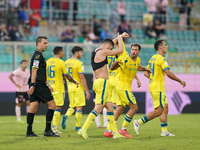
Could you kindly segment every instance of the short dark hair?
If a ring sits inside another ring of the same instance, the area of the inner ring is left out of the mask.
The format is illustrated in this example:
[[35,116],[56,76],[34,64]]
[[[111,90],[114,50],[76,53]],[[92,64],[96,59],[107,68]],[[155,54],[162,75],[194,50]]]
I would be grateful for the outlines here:
[[114,48],[114,42],[111,40],[113,39],[107,38],[103,40],[103,44],[107,44],[110,43]]
[[157,51],[159,47],[162,43],[164,40],[162,38],[161,40],[157,40],[154,45],[154,49]]
[[74,55],[75,53],[76,52],[83,51],[83,48],[79,46],[74,46],[71,51]]
[[45,36],[38,36],[36,39],[36,47],[38,42],[39,43],[40,42],[41,44],[42,39],[47,39],[47,37]]
[[64,50],[62,49],[64,48],[60,46],[56,46],[53,50],[54,55],[58,55],[60,51]]
[[27,60],[22,60],[20,64],[24,63],[22,62],[27,62]]
[[131,45],[131,49],[133,45],[134,46],[135,46],[139,48],[139,52],[141,50],[141,46],[137,43],[135,43]]

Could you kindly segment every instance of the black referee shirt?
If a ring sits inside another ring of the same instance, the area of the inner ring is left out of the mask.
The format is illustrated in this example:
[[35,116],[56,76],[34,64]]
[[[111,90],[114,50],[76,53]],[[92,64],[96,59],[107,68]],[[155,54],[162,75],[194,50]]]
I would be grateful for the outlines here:
[[36,50],[33,54],[31,58],[30,67],[30,75],[28,83],[30,84],[31,82],[32,68],[36,68],[38,69],[37,73],[36,82],[46,82],[46,61],[41,52],[37,49]]

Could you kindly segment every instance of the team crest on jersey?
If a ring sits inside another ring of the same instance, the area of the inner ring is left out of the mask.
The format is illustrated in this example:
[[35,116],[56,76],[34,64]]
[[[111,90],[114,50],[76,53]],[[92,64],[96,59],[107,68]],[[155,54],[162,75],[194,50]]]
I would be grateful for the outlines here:
[[38,60],[34,60],[33,65],[34,66],[38,67],[39,65],[39,61]]
[[39,59],[40,57],[40,55],[38,55],[34,58]]

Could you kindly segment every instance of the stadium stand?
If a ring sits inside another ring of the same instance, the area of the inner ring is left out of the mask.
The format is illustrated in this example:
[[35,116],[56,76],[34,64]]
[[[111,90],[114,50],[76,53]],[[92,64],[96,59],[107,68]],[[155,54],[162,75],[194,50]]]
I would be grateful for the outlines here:
[[[177,29],[178,25],[179,17],[178,10],[173,0],[169,0],[169,4],[170,4],[167,8],[167,16],[168,20],[166,26],[165,38],[168,45],[168,53],[167,57],[171,66],[172,70],[178,73],[200,73],[199,65],[200,67],[199,57],[200,59],[200,31],[193,30],[193,28],[196,29],[195,26],[189,30],[181,31]],[[92,26],[92,21],[93,15],[96,15],[102,24],[102,29],[104,24],[109,25],[109,16],[111,12],[117,5],[117,1],[110,1],[100,0],[96,1],[92,0],[82,0],[78,2],[77,16],[76,16],[78,24],[73,25],[73,11],[72,7],[68,7],[71,9],[66,10],[68,17],[68,22],[73,28],[75,33],[74,38],[76,42],[72,44],[67,43],[63,43],[66,55],[65,59],[71,57],[70,49],[77,43],[85,48],[89,48],[89,50],[84,51],[85,55],[83,55],[82,60],[85,64],[86,72],[91,73],[90,60],[90,52],[99,44],[85,47],[83,43],[84,37],[80,35],[81,28],[84,24],[88,24]],[[126,41],[127,45],[127,51],[131,50],[130,49],[130,44],[134,43],[138,43],[144,46],[140,55],[142,61],[142,65],[146,66],[151,55],[152,55],[156,52],[152,46],[157,39],[147,37],[144,30],[143,19],[143,14],[147,13],[147,8],[144,3],[144,0],[124,0],[126,7],[126,19],[130,24],[132,29],[131,32],[134,36],[130,38]],[[14,48],[14,44],[7,45],[3,43],[0,44],[0,63],[4,66],[0,68],[0,71],[10,71],[14,69],[13,63],[14,59],[13,54],[13,50],[17,50],[16,61],[16,66],[19,66],[19,62],[23,59],[29,59],[32,53],[35,49],[35,42],[36,36],[28,35],[23,36],[24,42],[32,42],[28,44],[21,45],[16,43],[17,49]],[[49,28],[45,25],[51,25],[51,23],[56,21],[57,27],[51,27],[53,33],[59,26],[59,21],[63,22],[62,21],[63,15],[59,13],[64,11],[60,8],[56,10],[51,2],[60,2],[56,0],[42,0],[42,6],[41,4],[40,14],[44,21],[40,23],[40,28],[41,34],[45,33],[47,36],[50,31],[46,32]],[[60,42],[60,37],[61,33],[65,27],[65,25],[61,23],[59,30],[61,30],[60,33],[54,34],[49,34],[48,39],[49,43],[56,42]],[[49,45],[47,52],[44,53],[45,58],[47,59],[53,56],[52,51],[55,45]],[[32,5],[27,9],[31,12]],[[199,13],[199,7],[194,9]],[[7,11],[8,7],[5,7],[5,11]],[[69,1],[69,2],[71,6],[71,1]],[[169,26],[173,24],[173,27]]]

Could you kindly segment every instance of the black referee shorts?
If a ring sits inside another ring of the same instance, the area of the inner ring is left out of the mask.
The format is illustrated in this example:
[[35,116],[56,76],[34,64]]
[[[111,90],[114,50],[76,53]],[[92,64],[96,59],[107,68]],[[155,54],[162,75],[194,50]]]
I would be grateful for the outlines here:
[[36,82],[35,87],[34,93],[31,95],[30,96],[30,103],[36,101],[44,103],[46,103],[54,99],[51,92],[48,87],[47,87],[45,82]]

